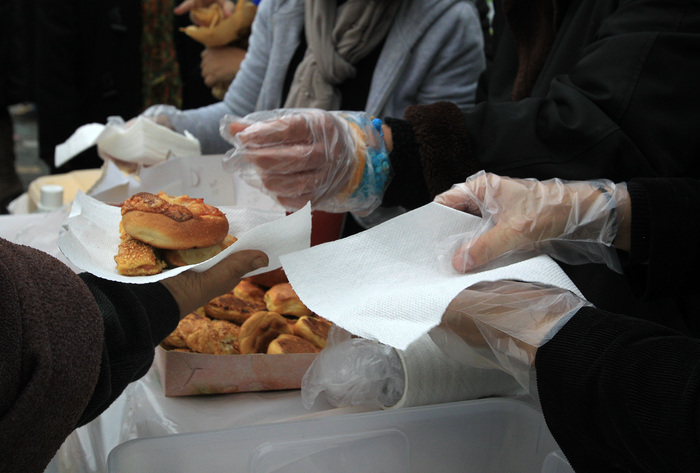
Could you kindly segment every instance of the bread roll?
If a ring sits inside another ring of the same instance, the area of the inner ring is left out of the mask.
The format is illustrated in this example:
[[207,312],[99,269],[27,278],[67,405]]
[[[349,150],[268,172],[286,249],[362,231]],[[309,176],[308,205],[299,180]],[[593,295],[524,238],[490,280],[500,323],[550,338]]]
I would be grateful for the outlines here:
[[202,199],[191,198],[187,195],[176,197],[160,192],[156,195],[144,192],[136,194],[122,204],[122,222],[125,232],[133,238],[158,248],[178,250],[209,247],[221,243],[228,234],[229,226],[226,216],[217,208],[204,203]]

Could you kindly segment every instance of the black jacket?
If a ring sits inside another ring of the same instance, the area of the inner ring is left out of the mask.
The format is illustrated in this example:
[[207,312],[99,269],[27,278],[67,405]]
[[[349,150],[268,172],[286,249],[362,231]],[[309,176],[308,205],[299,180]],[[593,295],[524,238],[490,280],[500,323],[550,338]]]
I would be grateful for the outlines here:
[[[385,195],[384,204],[415,208],[481,169],[507,176],[520,177],[578,179],[607,178],[617,182],[639,177],[698,176],[700,141],[700,90],[694,82],[700,71],[700,3],[696,0],[556,0],[532,3],[519,0],[496,1],[496,23],[496,47],[495,54],[481,87],[482,102],[463,114],[454,105],[443,103],[408,108],[402,120],[388,119],[396,145],[390,159],[395,174]],[[649,319],[688,333],[697,328],[694,312],[700,305],[697,295],[660,298],[653,303],[639,303],[623,277],[597,265],[562,266],[586,297],[602,309]]]
[[[547,343],[539,349],[536,358],[538,389],[543,412],[549,428],[577,473],[625,471],[644,472],[700,472],[700,343],[700,331],[689,337],[660,325],[587,307],[580,311]],[[697,292],[700,275],[695,269],[700,261],[700,220],[694,210],[700,203],[700,181],[680,179],[644,179],[630,181],[629,187],[632,198],[632,248],[626,270],[639,294],[652,298],[657,294]]]

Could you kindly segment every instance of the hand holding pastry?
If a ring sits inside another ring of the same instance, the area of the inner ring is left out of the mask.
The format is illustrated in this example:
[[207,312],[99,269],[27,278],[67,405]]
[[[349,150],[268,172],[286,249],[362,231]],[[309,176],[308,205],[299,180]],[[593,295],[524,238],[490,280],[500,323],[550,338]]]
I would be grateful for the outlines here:
[[268,258],[263,252],[255,250],[247,250],[233,253],[206,271],[202,272],[186,271],[175,276],[161,281],[170,291],[178,303],[183,317],[206,304],[218,295],[230,292],[240,281],[243,276],[248,273],[269,264]]

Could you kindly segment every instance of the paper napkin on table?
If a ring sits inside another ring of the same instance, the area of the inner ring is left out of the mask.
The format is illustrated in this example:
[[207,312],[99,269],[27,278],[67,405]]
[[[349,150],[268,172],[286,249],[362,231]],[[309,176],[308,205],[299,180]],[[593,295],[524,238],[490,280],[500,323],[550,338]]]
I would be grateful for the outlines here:
[[444,311],[453,298],[464,289],[478,282],[511,279],[544,283],[570,290],[581,296],[580,292],[556,263],[545,255],[510,264],[506,261],[496,268],[462,275],[449,269],[436,250],[437,243],[451,236],[474,230],[480,223],[481,219],[436,203],[432,203],[353,236],[282,256],[281,261],[288,279],[303,302],[313,311],[355,335],[374,340],[402,350],[440,323]]
[[229,233],[239,239],[235,243],[214,257],[200,264],[165,270],[159,274],[148,276],[123,276],[117,272],[114,257],[117,253],[120,240],[119,227],[121,212],[119,207],[106,204],[80,192],[76,197],[69,216],[65,220],[58,241],[59,248],[72,264],[84,271],[105,279],[130,283],[150,283],[174,276],[186,270],[204,271],[212,266],[233,252],[250,249],[265,251],[269,259],[269,266],[250,272],[248,276],[269,271],[280,267],[280,256],[287,253],[297,252],[310,246],[311,214],[309,205],[288,216],[281,212],[229,207],[218,207],[228,218],[230,226]]
[[170,156],[186,157],[200,155],[201,151],[199,140],[188,132],[180,134],[145,117],[139,116],[124,124],[109,124],[105,125],[93,123],[79,127],[67,141],[56,146],[54,159],[56,167],[59,167],[80,153],[95,145],[99,145],[103,152],[122,161],[145,165],[153,165],[166,160]]

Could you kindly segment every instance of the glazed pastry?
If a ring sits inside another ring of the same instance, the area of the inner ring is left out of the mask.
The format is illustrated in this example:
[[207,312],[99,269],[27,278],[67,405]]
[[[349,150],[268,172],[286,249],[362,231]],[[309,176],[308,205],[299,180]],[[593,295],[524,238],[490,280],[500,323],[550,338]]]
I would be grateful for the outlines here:
[[292,315],[300,317],[313,314],[302,302],[292,287],[290,283],[281,283],[270,288],[265,294],[265,302],[268,311],[275,312],[286,315]]
[[285,334],[280,335],[270,343],[267,350],[267,354],[281,354],[304,353],[316,353],[320,351],[318,348],[308,341],[295,335]]
[[208,247],[221,243],[228,234],[229,226],[227,218],[218,208],[204,203],[203,199],[191,198],[186,195],[174,197],[162,192],[157,195],[144,192],[133,195],[122,204],[121,212],[124,231],[133,238],[161,249],[183,249]]
[[220,355],[239,354],[239,337],[240,327],[233,323],[223,320],[211,320],[187,336],[187,344],[189,348],[198,353]]
[[258,311],[265,310],[266,306],[263,301],[247,301],[235,296],[232,292],[216,297],[204,306],[205,313],[210,317],[214,319],[218,319],[227,320],[235,323],[241,325],[253,314]]
[[300,317],[293,326],[293,333],[298,336],[308,341],[321,350],[325,347],[328,336],[328,334],[332,324],[325,319],[318,317],[308,316]]
[[181,319],[177,327],[163,342],[166,345],[179,348],[188,348],[187,339],[190,334],[209,323],[209,319],[204,314],[203,310],[200,308]]
[[293,334],[290,325],[284,317],[278,313],[265,311],[261,311],[255,313],[242,324],[239,338],[240,354],[245,354],[266,353],[270,343],[281,334]]

